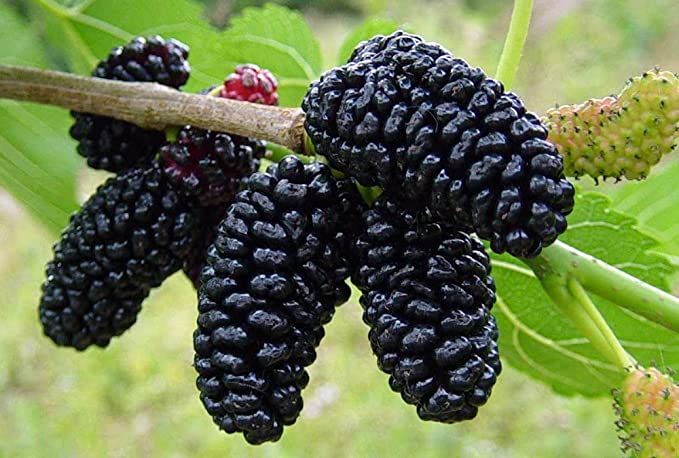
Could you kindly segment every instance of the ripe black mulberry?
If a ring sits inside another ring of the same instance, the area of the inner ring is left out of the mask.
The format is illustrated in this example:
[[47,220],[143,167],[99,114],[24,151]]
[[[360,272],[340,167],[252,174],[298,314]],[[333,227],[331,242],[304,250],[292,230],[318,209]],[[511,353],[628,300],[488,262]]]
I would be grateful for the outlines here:
[[[115,172],[119,172],[138,165],[149,163],[166,140],[165,133],[161,131],[143,129],[133,124],[111,118],[78,112],[71,112],[76,121],[70,130],[70,135],[79,142],[77,149],[78,153],[85,158],[90,167]],[[106,59],[101,61],[91,74],[93,76],[106,79],[133,82],[154,82],[178,89],[186,83],[191,70],[187,61],[189,50],[186,45],[174,39],[166,40],[158,36],[152,36],[147,38],[137,37],[124,46],[115,47]]]
[[43,283],[39,314],[45,333],[57,344],[83,350],[91,345],[106,347],[113,336],[120,335],[134,323],[143,301],[151,289],[180,268],[184,259],[195,244],[198,227],[192,204],[177,193],[164,178],[159,166],[154,163],[146,168],[132,169],[105,182],[72,218],[54,249],[54,258],[47,265],[47,280]]
[[202,402],[216,424],[227,433],[242,432],[248,442],[255,444],[279,439],[285,426],[295,422],[303,406],[301,392],[310,380],[305,368],[316,359],[315,349],[324,335],[323,325],[329,322],[337,306],[349,299],[350,289],[344,280],[349,276],[352,262],[350,246],[357,228],[355,222],[364,206],[352,181],[335,179],[327,166],[317,163],[306,165],[291,156],[269,167],[266,173],[255,173],[250,178],[246,189],[238,193],[218,231],[217,237],[208,252],[208,264],[200,276],[198,328],[194,334],[195,366],[198,373],[197,384]]
[[200,272],[205,265],[207,250],[215,236],[217,226],[225,215],[226,209],[249,176],[258,170],[266,149],[263,141],[186,126],[179,131],[176,142],[168,143],[162,147],[160,154],[165,174],[177,190],[196,201],[201,206],[200,213],[201,232],[198,247],[190,253],[184,264],[183,270],[196,288],[200,285]]
[[451,423],[474,418],[480,406],[486,403],[501,369],[497,346],[498,330],[490,311],[495,301],[495,285],[490,273],[490,260],[482,244],[468,235],[437,223],[428,210],[403,207],[402,202],[384,193],[363,216],[365,230],[356,243],[358,268],[351,279],[363,292],[360,302],[364,309],[363,319],[370,328],[369,339],[380,369],[390,375],[389,384],[407,403],[416,405],[420,419]]
[[574,188],[563,176],[563,162],[555,147],[547,140],[547,131],[537,116],[527,112],[521,100],[514,93],[506,93],[501,83],[492,79],[438,45],[424,42],[421,38],[400,31],[386,37],[378,36],[358,46],[348,64],[330,70],[311,86],[303,102],[306,118],[305,127],[319,154],[324,155],[333,167],[357,179],[361,184],[398,190],[402,199],[426,203],[438,217],[490,241],[492,250],[522,257],[535,256],[567,229],[565,216],[572,211]]

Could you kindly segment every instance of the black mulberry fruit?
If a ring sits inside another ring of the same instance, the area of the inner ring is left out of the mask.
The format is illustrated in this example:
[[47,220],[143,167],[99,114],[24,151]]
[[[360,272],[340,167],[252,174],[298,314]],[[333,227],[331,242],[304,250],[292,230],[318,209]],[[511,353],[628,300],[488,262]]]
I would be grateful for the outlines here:
[[349,299],[351,289],[345,282],[351,267],[350,246],[357,228],[355,222],[362,209],[362,201],[352,181],[335,179],[327,166],[317,163],[306,165],[291,156],[269,167],[266,173],[254,173],[248,181],[247,188],[238,193],[218,231],[217,237],[208,252],[208,263],[200,276],[198,328],[194,334],[195,366],[198,373],[197,384],[203,404],[217,425],[227,433],[242,432],[248,442],[256,444],[279,439],[285,426],[295,422],[302,408],[301,392],[310,380],[305,368],[316,359],[315,349],[324,335],[323,324],[329,322],[337,306]]
[[[77,149],[78,153],[85,158],[90,167],[115,172],[120,172],[132,167],[150,162],[165,141],[165,133],[161,131],[143,129],[133,124],[111,118],[78,112],[71,112],[76,121],[70,130],[70,135],[79,142]],[[152,36],[147,38],[137,37],[124,46],[115,47],[106,59],[101,61],[91,75],[106,79],[133,82],[154,82],[178,89],[185,84],[189,77],[190,69],[187,60],[189,50],[186,45],[174,39],[166,40],[158,36]]]
[[481,243],[467,234],[444,227],[434,219],[426,208],[417,211],[403,207],[400,201],[384,193],[363,216],[364,231],[356,243],[358,268],[351,279],[363,293],[360,302],[364,309],[363,319],[370,328],[369,339],[380,369],[390,375],[389,384],[407,403],[415,404],[420,419],[451,423],[474,418],[478,410],[488,399],[501,369],[497,346],[498,330],[490,311],[495,301],[495,285],[490,273],[490,260]]
[[228,207],[231,202],[228,204],[221,206],[205,207],[198,209],[199,221],[200,228],[195,246],[186,257],[182,269],[186,276],[191,282],[196,290],[200,287],[200,275],[207,262],[207,253],[210,246],[216,238],[219,223],[225,218]]
[[248,177],[259,169],[261,159],[266,153],[264,142],[254,139],[200,129],[188,126],[180,130],[176,142],[165,144],[160,152],[165,174],[178,191],[194,199],[203,207],[200,213],[201,230],[199,246],[189,255],[184,264],[183,270],[195,287],[199,286],[200,271],[204,267],[208,248],[215,236],[218,223],[223,219],[227,208]]
[[318,82],[313,83],[303,102],[306,118],[305,127],[319,154],[326,156],[331,165],[367,186],[378,185],[386,189],[396,188],[404,200],[425,202],[436,216],[491,242],[493,251],[523,257],[534,257],[566,229],[566,215],[572,211],[574,188],[563,176],[563,162],[556,149],[547,139],[547,131],[537,116],[527,112],[521,100],[514,93],[506,93],[501,83],[486,77],[482,70],[470,66],[438,45],[424,42],[421,38],[400,32],[384,37],[378,36],[358,46],[348,63],[325,73]]
[[169,143],[162,147],[160,154],[165,174],[175,187],[185,195],[195,199],[204,207],[220,205],[231,202],[247,177],[259,169],[260,162],[266,151],[265,144],[258,140],[186,126],[179,131],[176,142]]
[[198,225],[191,203],[179,195],[164,178],[159,166],[154,163],[146,168],[132,169],[105,182],[72,218],[54,249],[54,258],[47,265],[47,279],[43,285],[39,313],[45,334],[57,344],[82,350],[93,344],[102,347],[107,346],[111,338],[121,334],[134,323],[144,298],[167,277],[178,270],[195,243]]

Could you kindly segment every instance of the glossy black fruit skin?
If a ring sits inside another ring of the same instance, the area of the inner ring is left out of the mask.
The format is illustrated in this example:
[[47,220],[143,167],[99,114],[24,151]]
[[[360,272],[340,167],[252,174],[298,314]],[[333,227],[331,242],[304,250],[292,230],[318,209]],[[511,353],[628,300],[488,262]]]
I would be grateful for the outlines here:
[[482,70],[470,66],[438,45],[424,42],[421,38],[400,32],[385,37],[378,36],[358,46],[348,63],[325,73],[318,82],[312,84],[302,106],[306,114],[305,127],[318,152],[328,158],[331,165],[367,186],[377,185],[400,194],[400,199],[427,204],[435,215],[463,230],[490,241],[492,250],[522,257],[534,257],[566,230],[566,216],[572,211],[574,188],[564,177],[562,160],[556,149],[547,139],[547,131],[537,116],[527,112],[521,100],[514,93],[506,93],[501,83],[486,77]]
[[165,145],[160,152],[164,173],[177,189],[185,195],[194,199],[202,206],[207,207],[224,205],[230,203],[241,188],[245,179],[258,170],[266,151],[265,143],[258,140],[186,126],[179,131],[176,141]]
[[356,222],[364,206],[351,180],[336,180],[327,166],[317,163],[306,165],[291,156],[269,167],[266,173],[256,173],[250,177],[246,189],[237,194],[218,230],[217,237],[208,251],[208,264],[200,276],[198,328],[194,334],[195,366],[198,373],[197,385],[205,408],[219,427],[228,433],[242,432],[247,441],[253,444],[279,440],[285,426],[295,422],[303,406],[301,394],[309,379],[305,368],[315,360],[315,350],[324,335],[323,325],[330,321],[336,307],[348,300],[351,291],[345,281],[350,274],[352,262],[350,246],[360,226]]
[[196,244],[198,226],[193,204],[180,196],[165,180],[158,165],[154,163],[147,168],[133,169],[107,180],[71,219],[60,240],[54,247],[54,258],[46,265],[47,278],[43,285],[39,313],[45,334],[57,344],[83,350],[92,345],[106,347],[113,336],[120,335],[135,322],[143,301],[152,289],[181,267],[184,259]]
[[196,289],[200,286],[200,272],[206,263],[207,251],[216,234],[218,225],[225,216],[228,207],[249,176],[258,170],[266,151],[265,143],[259,140],[186,126],[178,132],[176,141],[163,146],[160,151],[160,157],[165,175],[175,188],[184,195],[194,200],[201,207],[199,211],[201,230],[198,248],[191,252],[184,263],[183,270]]
[[92,76],[114,80],[132,82],[153,82],[178,89],[187,82],[191,71],[188,61],[189,49],[187,45],[175,39],[166,40],[156,34],[147,38],[141,37],[135,38],[125,45],[114,48],[106,59],[102,60],[93,71]]
[[86,113],[72,112],[75,122],[69,132],[72,138],[78,141],[77,152],[86,159],[89,167],[119,173],[136,166],[143,166],[152,160],[166,140],[165,132],[160,131],[148,130],[127,122],[106,117]]
[[[133,124],[111,118],[78,112],[72,112],[75,122],[70,131],[71,137],[78,141],[77,152],[87,160],[88,165],[93,168],[106,170],[117,173],[133,167],[149,163],[166,140],[165,133],[161,131],[143,129]],[[92,76],[106,79],[131,82],[154,82],[178,89],[186,83],[190,74],[190,68],[187,61],[189,50],[185,44],[173,39],[166,40],[158,36],[151,36],[147,38],[137,37],[125,45],[114,48],[106,59],[102,60],[93,71]]]
[[420,419],[451,423],[474,418],[478,410],[488,399],[501,367],[497,346],[498,330],[490,311],[495,301],[495,286],[490,273],[490,260],[482,244],[468,235],[437,223],[428,210],[403,207],[401,201],[384,193],[363,216],[364,231],[356,243],[358,267],[352,279],[363,293],[360,302],[364,309],[363,319],[370,328],[369,339],[380,369],[390,375],[389,384],[407,403],[416,405]]
[[218,229],[219,225],[226,216],[228,208],[231,202],[224,205],[206,207],[202,207],[197,210],[199,230],[196,243],[195,248],[191,250],[185,258],[182,268],[185,275],[191,282],[197,291],[201,284],[201,273],[207,264],[208,250],[217,237]]

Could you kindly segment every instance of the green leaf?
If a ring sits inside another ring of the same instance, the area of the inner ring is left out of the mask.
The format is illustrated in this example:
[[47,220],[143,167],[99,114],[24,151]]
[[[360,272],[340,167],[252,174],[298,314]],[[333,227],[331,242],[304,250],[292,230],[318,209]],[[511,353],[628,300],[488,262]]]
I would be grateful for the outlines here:
[[[499,299],[495,310],[501,332],[500,343],[501,353],[510,364],[553,387],[557,392],[568,395],[577,394],[592,396],[606,395],[618,384],[624,375],[623,371],[610,363],[598,353],[551,301],[530,269],[516,259],[506,255],[493,255],[493,274],[496,280]],[[569,230],[559,239],[655,286],[668,290],[668,277],[674,269],[665,257],[652,252],[658,245],[657,241],[637,229],[634,219],[610,208],[610,199],[598,193],[578,194],[574,212],[569,218]],[[653,362],[679,370],[679,335],[598,297],[593,297],[594,302],[627,351],[644,366]]]
[[611,192],[614,207],[620,210],[636,216],[640,225],[662,243],[655,249],[679,257],[679,201],[676,197],[676,188],[679,181],[679,161],[674,160],[660,170],[656,170],[644,181],[627,183],[623,186],[617,186]]
[[400,28],[398,24],[387,19],[379,18],[369,18],[360,24],[351,31],[342,44],[338,53],[338,64],[341,65],[347,62],[354,48],[360,43],[371,38],[376,35],[387,35],[399,29]]
[[280,6],[269,4],[262,8],[246,8],[241,15],[232,19],[231,25],[211,51],[234,66],[241,63],[254,63],[271,71],[279,80],[280,104],[286,106],[299,106],[310,82],[318,78],[322,68],[322,59],[319,45],[307,23],[300,14]]
[[[74,142],[68,138],[67,131],[71,121],[67,112],[54,108],[1,100],[0,105],[0,185],[26,206],[28,210],[52,231],[59,232],[66,224],[69,216],[77,207],[75,199],[75,176],[79,160],[74,150]],[[46,58],[40,43],[26,23],[7,6],[0,2],[0,41],[13,44],[0,48],[0,63],[45,66]]]
[[220,81],[233,69],[225,66],[219,55],[211,54],[209,43],[217,42],[221,35],[201,17],[202,9],[197,3],[185,0],[174,0],[170,3],[164,0],[118,0],[114,1],[100,0],[83,1],[69,8],[50,0],[32,0],[34,13],[39,15],[45,26],[45,31],[49,44],[63,53],[71,70],[83,74],[89,74],[99,60],[107,56],[111,49],[125,43],[135,36],[147,36],[153,34],[177,38],[191,46],[190,61],[194,69],[186,90],[197,91]]
[[222,33],[211,27],[201,16],[201,6],[189,0],[173,0],[169,6],[166,0],[118,0],[114,2],[105,0],[84,1],[74,7],[67,8],[50,0],[31,0],[39,7],[49,42],[60,49],[65,55],[72,70],[88,75],[98,60],[105,57],[113,47],[123,44],[138,35],[160,34],[165,37],[175,37],[191,46],[190,59],[193,73],[185,90],[194,92],[220,82],[240,63],[254,63],[271,71],[279,79],[280,104],[287,106],[299,106],[310,82],[320,76],[322,59],[319,45],[303,16],[281,6],[269,5],[262,8],[248,8],[232,19],[230,27]]

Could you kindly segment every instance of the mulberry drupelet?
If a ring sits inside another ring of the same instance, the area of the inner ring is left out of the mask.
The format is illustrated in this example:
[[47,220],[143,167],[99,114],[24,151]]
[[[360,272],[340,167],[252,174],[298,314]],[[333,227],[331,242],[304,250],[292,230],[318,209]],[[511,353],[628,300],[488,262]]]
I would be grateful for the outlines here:
[[[135,166],[149,163],[166,139],[164,131],[143,129],[133,124],[111,118],[72,111],[75,121],[69,132],[79,143],[77,150],[80,155],[86,158],[90,167],[115,172],[119,172]],[[91,74],[93,76],[106,79],[133,82],[154,82],[178,89],[186,83],[191,70],[187,61],[189,50],[186,45],[174,39],[166,40],[158,36],[151,36],[147,38],[138,37],[125,45],[114,48],[106,59],[101,61]]]
[[227,433],[242,432],[248,442],[255,444],[279,439],[285,426],[295,422],[302,408],[301,392],[310,380],[305,368],[316,359],[315,349],[324,335],[323,325],[329,322],[337,306],[348,300],[351,291],[344,280],[349,276],[352,262],[349,249],[357,228],[355,222],[363,208],[363,203],[353,183],[348,179],[336,180],[327,166],[317,163],[305,165],[298,159],[291,156],[269,167],[266,173],[256,173],[249,178],[247,188],[239,193],[219,228],[215,241],[208,251],[208,263],[200,276],[198,328],[194,334],[195,366],[198,373],[197,384],[203,404],[217,425]]
[[71,219],[60,240],[54,247],[54,258],[47,265],[47,279],[43,285],[39,312],[44,331],[56,344],[83,350],[91,345],[106,347],[113,336],[120,335],[134,323],[143,301],[151,289],[180,268],[184,259],[196,243],[198,227],[193,203],[185,199],[170,187],[157,164],[145,168],[133,169],[107,180]]
[[381,370],[390,375],[389,384],[407,403],[414,404],[421,419],[450,423],[474,418],[478,410],[487,400],[501,368],[497,347],[498,329],[490,311],[495,301],[495,285],[490,273],[490,260],[481,243],[464,233],[447,228],[436,222],[427,209],[414,210],[403,206],[401,200],[384,193],[363,216],[365,230],[356,243],[358,267],[352,279],[363,293],[360,302],[364,309],[363,319],[370,328],[369,339]]
[[308,91],[302,106],[306,114],[305,127],[318,152],[326,157],[331,165],[367,186],[378,185],[385,189],[398,189],[400,199],[427,203],[436,216],[491,242],[493,251],[524,257],[536,256],[544,246],[551,244],[567,227],[565,216],[572,211],[574,188],[563,176],[563,162],[555,147],[547,140],[547,131],[537,116],[527,112],[521,100],[514,93],[506,93],[501,83],[486,77],[482,70],[470,66],[438,45],[424,42],[421,38],[400,31],[386,37],[378,36],[358,46],[348,63],[325,73]]

